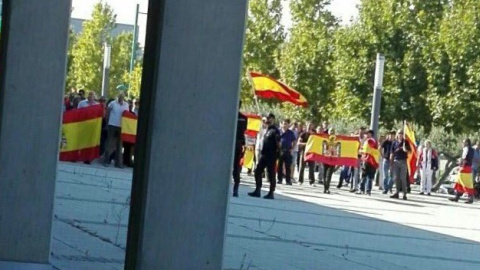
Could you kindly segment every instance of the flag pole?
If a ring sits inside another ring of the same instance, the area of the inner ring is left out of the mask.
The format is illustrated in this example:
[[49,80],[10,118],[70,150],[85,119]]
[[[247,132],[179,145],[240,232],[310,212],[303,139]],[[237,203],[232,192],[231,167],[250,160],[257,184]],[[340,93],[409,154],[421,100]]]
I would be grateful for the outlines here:
[[255,88],[253,82],[253,80],[250,73],[247,70],[247,77],[251,85],[252,90],[253,94],[253,95],[257,109],[257,113],[260,114],[261,112],[260,113],[260,108],[258,98],[256,94],[255,93]]

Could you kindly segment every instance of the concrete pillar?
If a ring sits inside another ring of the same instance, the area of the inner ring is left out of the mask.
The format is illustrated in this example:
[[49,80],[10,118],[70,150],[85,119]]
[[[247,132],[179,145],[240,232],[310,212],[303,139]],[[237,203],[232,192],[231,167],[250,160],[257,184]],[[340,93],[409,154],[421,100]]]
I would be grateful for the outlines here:
[[59,133],[61,118],[61,102],[65,84],[66,56],[71,0],[39,0],[31,1],[3,0],[3,8],[0,65],[0,247],[0,269],[51,269],[49,261],[55,185],[59,142]]
[[132,200],[125,269],[221,269],[227,209],[231,172],[241,70],[241,64],[247,0],[160,0],[150,2],[142,88],[140,115],[132,193]]

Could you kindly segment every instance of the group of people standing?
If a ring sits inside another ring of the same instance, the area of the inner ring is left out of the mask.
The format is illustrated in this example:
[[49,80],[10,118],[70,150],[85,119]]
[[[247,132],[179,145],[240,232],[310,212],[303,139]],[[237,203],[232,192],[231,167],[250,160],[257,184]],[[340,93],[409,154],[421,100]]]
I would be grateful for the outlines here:
[[[237,198],[240,178],[242,151],[247,147],[255,147],[256,165],[254,171],[256,187],[253,192],[248,193],[249,197],[261,197],[262,179],[266,173],[267,178],[271,188],[264,198],[273,200],[276,184],[283,184],[284,179],[286,185],[294,184],[293,172],[298,165],[298,184],[303,185],[305,176],[305,168],[308,168],[308,178],[310,185],[315,185],[315,172],[318,171],[319,178],[318,182],[324,186],[324,193],[329,194],[332,175],[339,167],[329,164],[319,164],[313,161],[305,161],[305,154],[306,145],[310,136],[314,134],[324,134],[335,135],[335,128],[329,127],[327,121],[317,128],[311,123],[307,123],[304,130],[300,123],[292,124],[288,118],[282,121],[279,129],[275,124],[275,115],[271,114],[262,118],[262,127],[257,135],[256,140],[246,140],[244,135],[248,119],[240,113],[237,132],[237,143],[234,168],[234,178],[235,182],[233,194]],[[380,184],[383,194],[391,193],[390,198],[407,200],[407,195],[410,191],[409,175],[407,162],[409,154],[414,150],[405,139],[404,130],[392,131],[382,137],[379,144],[376,139],[374,131],[362,127],[351,136],[358,136],[360,144],[358,166],[354,167],[341,166],[339,182],[336,188],[342,188],[344,182],[351,185],[350,193],[371,195],[372,187],[377,174],[381,170],[383,176]],[[417,150],[417,167],[420,173],[420,195],[431,195],[433,176],[439,167],[439,158],[437,152],[433,149],[431,141],[427,140]],[[461,162],[467,166],[474,162],[474,152],[466,139]],[[371,154],[364,151],[367,145],[371,148],[378,149],[380,153],[381,159],[376,161]],[[462,192],[457,192],[455,197],[450,200],[457,201],[462,196]],[[467,201],[469,203],[473,201],[473,197]],[[393,192],[394,184],[397,189]]]
[[[104,111],[102,121],[102,131],[100,137],[100,154],[102,157],[102,164],[107,167],[111,164],[112,160],[115,161],[115,167],[120,168],[129,167],[133,167],[134,153],[134,144],[121,141],[121,130],[122,116],[124,111],[128,111],[133,113],[138,116],[138,113],[140,104],[139,100],[126,100],[125,93],[120,92],[116,99],[111,99],[107,101],[105,97],[97,98],[95,91],[88,91],[87,98],[83,89],[77,91],[73,89],[70,93],[64,97],[63,107],[63,111],[69,111],[94,106],[101,106]],[[92,161],[85,161],[86,164],[90,164]]]

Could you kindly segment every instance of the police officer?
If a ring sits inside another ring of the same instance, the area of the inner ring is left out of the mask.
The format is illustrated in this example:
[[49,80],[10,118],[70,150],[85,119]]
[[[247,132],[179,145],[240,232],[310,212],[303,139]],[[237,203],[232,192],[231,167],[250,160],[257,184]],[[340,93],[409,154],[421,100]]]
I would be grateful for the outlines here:
[[271,112],[267,118],[267,122],[268,126],[267,130],[263,138],[263,146],[260,159],[257,166],[255,170],[255,176],[256,188],[254,192],[248,193],[249,196],[256,197],[261,197],[262,178],[262,174],[266,167],[267,171],[267,176],[270,183],[270,192],[263,198],[268,199],[274,199],[274,193],[276,184],[275,177],[275,171],[276,163],[278,156],[280,148],[280,132],[275,125],[275,117]]
[[[242,167],[240,163],[243,153],[243,149],[245,145],[245,132],[247,128],[247,122],[248,120],[246,116],[239,112],[238,114],[236,134],[235,149],[233,169],[233,177],[234,181],[233,196],[238,198],[238,192],[240,181],[240,174]],[[241,101],[239,104],[239,109],[241,106]]]

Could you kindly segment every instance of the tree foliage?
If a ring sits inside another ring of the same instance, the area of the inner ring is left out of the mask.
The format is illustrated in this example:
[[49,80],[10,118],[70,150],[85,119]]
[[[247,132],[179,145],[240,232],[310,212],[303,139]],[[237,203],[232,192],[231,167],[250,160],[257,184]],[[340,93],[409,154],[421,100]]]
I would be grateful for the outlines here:
[[[280,76],[276,64],[276,60],[285,38],[284,28],[281,22],[282,14],[282,7],[281,0],[249,0],[249,6],[243,60],[243,75],[250,71],[256,71],[276,77]],[[253,102],[253,98],[252,87],[247,76],[244,76],[242,82],[242,89],[241,96],[244,101],[249,102]]]
[[290,31],[290,36],[282,51],[278,64],[282,77],[286,83],[304,95],[307,99],[309,103],[309,110],[300,111],[303,116],[309,118],[328,117],[332,107],[330,100],[330,96],[335,88],[335,77],[332,69],[334,48],[331,43],[335,32],[338,27],[338,23],[336,19],[327,8],[329,1],[325,0],[293,0],[289,2],[292,15],[292,27]]
[[116,16],[113,9],[106,3],[99,2],[94,7],[92,14],[92,19],[84,22],[82,31],[77,37],[71,38],[72,47],[69,53],[71,63],[68,71],[67,82],[69,87],[83,88],[100,93],[102,84],[104,53],[104,43],[111,44],[111,66],[109,80],[108,96],[114,96],[116,92],[116,86],[123,83],[122,77],[126,69],[128,71],[131,52],[131,43],[134,36],[130,33],[125,33],[113,38],[111,33],[115,26]]

